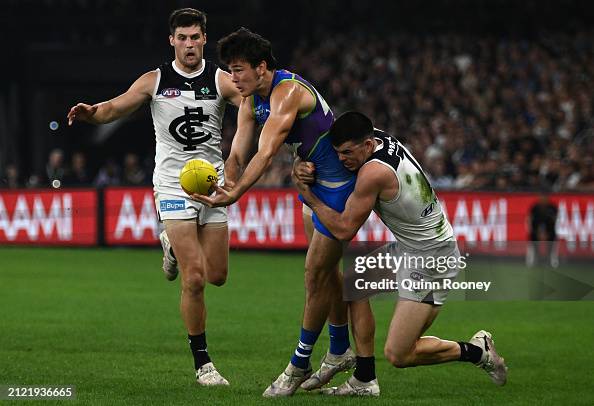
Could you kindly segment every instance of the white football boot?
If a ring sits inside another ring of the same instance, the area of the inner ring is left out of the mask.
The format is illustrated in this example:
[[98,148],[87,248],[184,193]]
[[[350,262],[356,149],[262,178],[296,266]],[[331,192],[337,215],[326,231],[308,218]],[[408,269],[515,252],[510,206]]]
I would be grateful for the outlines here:
[[205,386],[228,386],[229,382],[220,374],[214,366],[212,362],[210,362],[200,367],[196,372],[196,380],[198,384]]
[[301,384],[301,388],[305,390],[310,390],[317,389],[327,384],[337,373],[351,369],[356,365],[356,355],[349,347],[343,355],[336,355],[332,354],[328,351],[324,356],[321,362],[321,366],[311,377]]
[[483,350],[483,354],[481,359],[477,366],[485,370],[496,385],[501,386],[505,385],[507,378],[507,373],[508,369],[503,358],[497,354],[492,337],[491,333],[481,330],[474,334],[474,336],[468,341],[472,344],[477,346]]
[[377,379],[375,379],[369,382],[364,382],[360,381],[353,376],[351,376],[348,380],[338,387],[334,387],[321,389],[320,393],[333,396],[372,396],[376,397],[380,395],[380,388]]
[[172,281],[176,279],[178,275],[177,261],[171,253],[171,246],[167,235],[165,230],[160,233],[159,238],[162,246],[163,252],[163,271],[167,280]]
[[280,397],[293,395],[302,383],[311,376],[312,370],[310,365],[307,369],[299,368],[290,363],[283,372],[263,393],[263,397]]

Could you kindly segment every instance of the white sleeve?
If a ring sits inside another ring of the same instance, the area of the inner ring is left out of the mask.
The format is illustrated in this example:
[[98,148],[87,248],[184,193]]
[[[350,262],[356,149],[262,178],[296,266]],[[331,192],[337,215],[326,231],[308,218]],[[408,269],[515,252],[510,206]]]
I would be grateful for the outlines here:
[[217,94],[222,97],[221,90],[220,92],[219,80],[221,69],[219,68],[218,67],[215,73],[215,83]]

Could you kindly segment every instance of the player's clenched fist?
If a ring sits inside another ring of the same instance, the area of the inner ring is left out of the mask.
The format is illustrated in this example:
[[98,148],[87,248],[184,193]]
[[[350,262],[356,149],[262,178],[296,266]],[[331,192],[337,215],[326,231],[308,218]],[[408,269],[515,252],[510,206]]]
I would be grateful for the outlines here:
[[311,162],[303,161],[298,158],[296,158],[293,165],[292,176],[294,181],[300,182],[304,184],[311,184],[315,182],[315,165]]
[[67,116],[68,120],[68,125],[72,125],[74,120],[83,121],[90,121],[91,117],[94,115],[98,108],[98,104],[90,105],[82,103],[78,103],[78,104],[72,107],[69,112]]

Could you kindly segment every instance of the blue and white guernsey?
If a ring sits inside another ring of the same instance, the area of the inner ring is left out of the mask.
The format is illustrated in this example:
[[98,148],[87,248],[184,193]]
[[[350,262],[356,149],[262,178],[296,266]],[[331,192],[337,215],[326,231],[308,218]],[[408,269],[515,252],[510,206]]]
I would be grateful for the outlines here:
[[270,93],[265,99],[256,94],[251,96],[253,113],[255,120],[260,125],[264,125],[270,114],[270,95],[275,87],[281,83],[288,81],[293,81],[298,83],[309,91],[317,102],[311,111],[300,114],[296,119],[285,141],[302,160],[313,162],[316,168],[316,180],[324,182],[345,182],[353,179],[354,175],[343,166],[338,157],[327,136],[334,119],[333,113],[324,99],[311,84],[298,75],[286,70],[276,70],[274,73]]

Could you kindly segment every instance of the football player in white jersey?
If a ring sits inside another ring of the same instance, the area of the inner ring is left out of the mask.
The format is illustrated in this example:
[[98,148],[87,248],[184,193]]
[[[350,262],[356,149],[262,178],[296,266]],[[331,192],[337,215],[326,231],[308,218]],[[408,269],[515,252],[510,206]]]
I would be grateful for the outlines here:
[[[300,163],[294,168],[293,179],[310,208],[317,214],[324,225],[340,240],[347,241],[352,239],[373,210],[392,232],[400,245],[415,250],[433,247],[447,250],[449,255],[459,255],[452,229],[421,167],[402,144],[387,134],[374,128],[370,119],[361,113],[347,112],[340,116],[331,127],[329,134],[332,143],[345,167],[358,173],[355,188],[346,203],[345,210],[340,213],[327,206],[312,193],[308,184],[312,182],[315,171],[311,163]],[[432,324],[447,296],[447,290],[406,290],[399,284],[399,299],[390,325],[384,353],[390,363],[399,368],[442,363],[450,361],[468,361],[484,369],[496,385],[504,385],[507,377],[507,368],[503,359],[497,353],[490,333],[483,330],[478,332],[467,342],[450,341],[431,336],[421,336]],[[376,379],[365,382],[353,376],[340,387],[323,389],[323,393],[334,395],[379,395],[379,387]],[[433,269],[425,268],[412,271],[400,269],[397,275],[398,281],[421,274],[424,281],[441,281],[455,277],[459,269],[441,273]],[[357,309],[369,306],[368,300],[352,304],[351,310],[353,330],[374,328],[373,320],[364,320],[357,316]],[[374,369],[374,365],[360,365],[359,361],[366,359],[358,357],[357,369]]]
[[177,263],[181,270],[181,314],[188,332],[188,337],[195,364],[197,382],[202,385],[228,385],[227,380],[221,376],[212,363],[207,351],[205,329],[206,311],[204,297],[204,287],[207,282],[220,287],[226,282],[228,268],[228,237],[226,208],[210,208],[189,198],[179,186],[179,173],[187,160],[201,158],[210,161],[218,170],[220,183],[224,182],[222,154],[220,147],[222,122],[226,103],[240,104],[241,98],[228,73],[219,69],[211,62],[203,59],[203,49],[206,42],[206,14],[194,9],[186,8],[173,11],[169,18],[170,35],[169,40],[175,52],[175,60],[140,76],[126,92],[110,100],[92,105],[79,103],[72,107],[67,115],[70,125],[76,120],[97,124],[108,123],[128,115],[137,110],[145,101],[150,103],[156,138],[155,169],[153,179],[156,204],[160,220],[164,223],[165,230],[160,237],[164,251],[164,272],[170,281],[177,277]]

